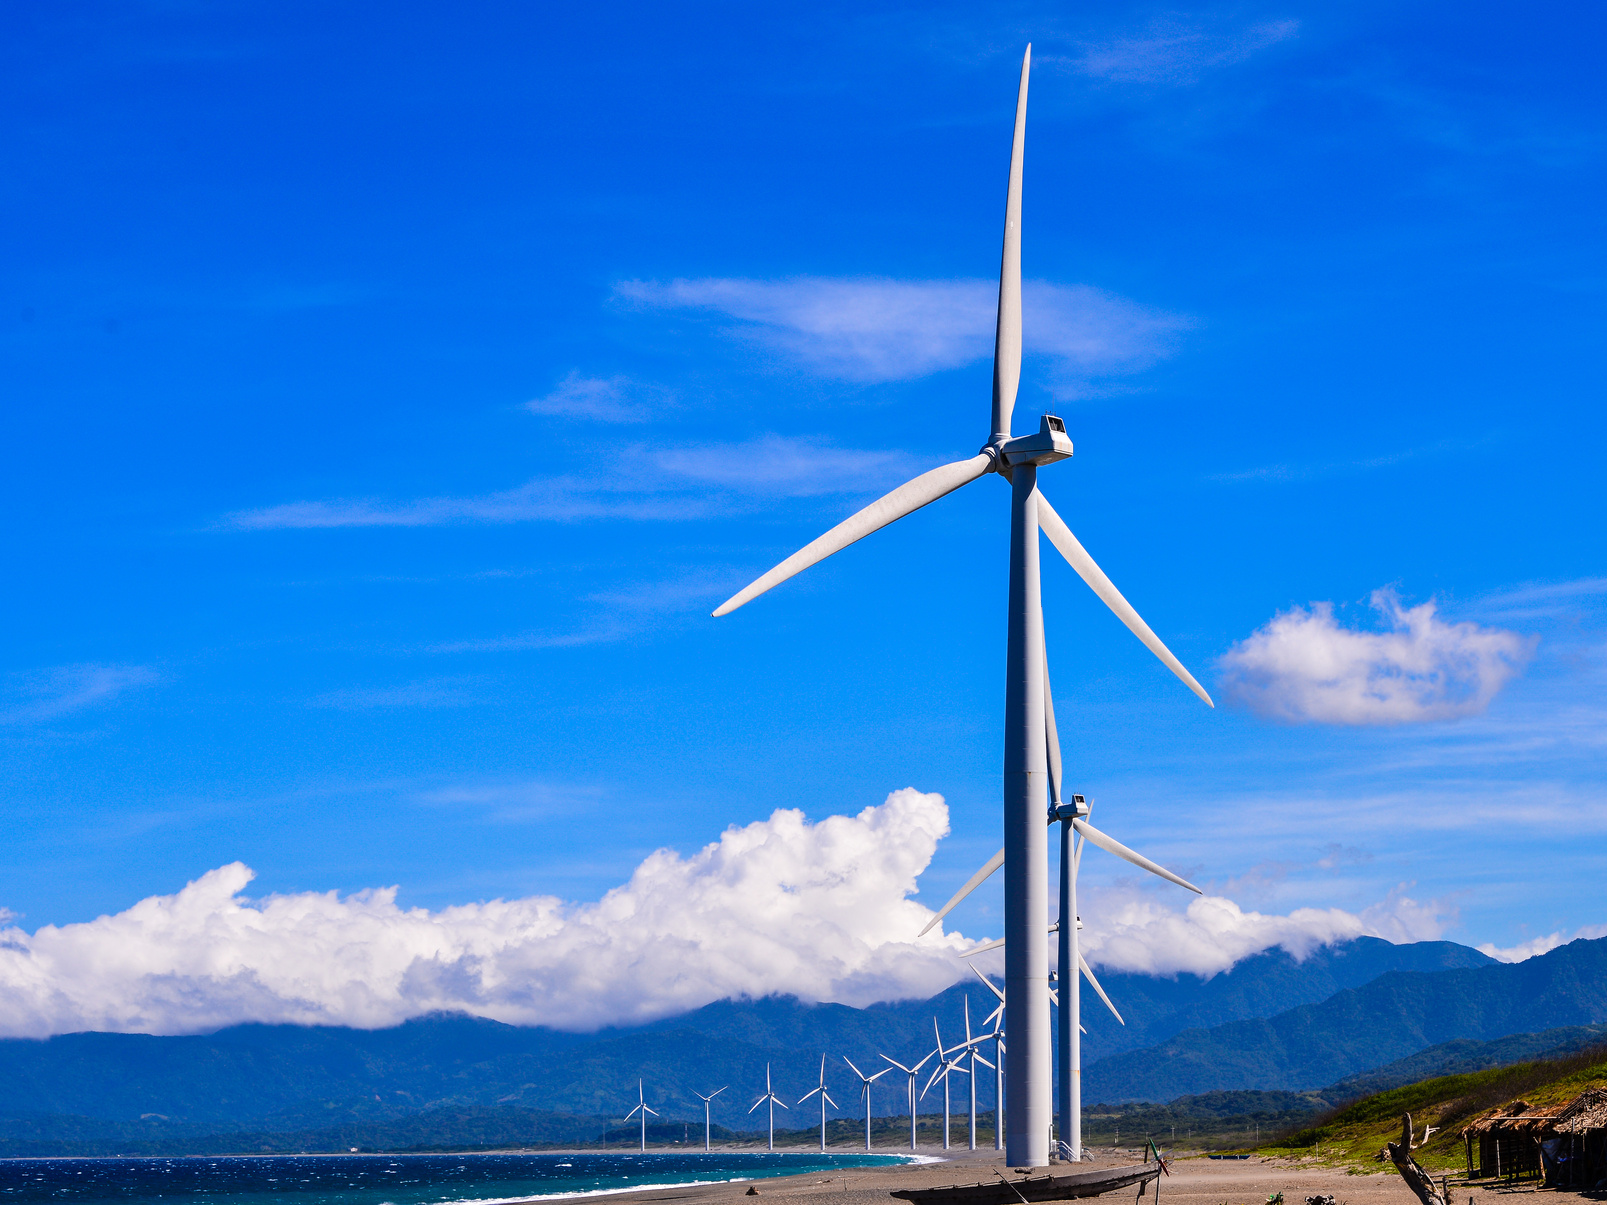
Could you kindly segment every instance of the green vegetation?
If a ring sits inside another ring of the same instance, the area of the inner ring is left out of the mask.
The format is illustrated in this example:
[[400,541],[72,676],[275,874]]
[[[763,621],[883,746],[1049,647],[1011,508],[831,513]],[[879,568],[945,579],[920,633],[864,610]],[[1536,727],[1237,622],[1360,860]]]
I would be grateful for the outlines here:
[[1526,1062],[1476,1072],[1436,1077],[1361,1098],[1334,1109],[1303,1128],[1263,1144],[1257,1149],[1266,1154],[1314,1154],[1336,1163],[1371,1164],[1387,1142],[1399,1139],[1402,1113],[1410,1113],[1419,1132],[1426,1124],[1439,1129],[1427,1143],[1413,1152],[1419,1163],[1432,1172],[1465,1168],[1465,1149],[1459,1131],[1481,1114],[1520,1098],[1536,1108],[1562,1103],[1592,1086],[1607,1086],[1607,1046],[1597,1046],[1566,1057]]

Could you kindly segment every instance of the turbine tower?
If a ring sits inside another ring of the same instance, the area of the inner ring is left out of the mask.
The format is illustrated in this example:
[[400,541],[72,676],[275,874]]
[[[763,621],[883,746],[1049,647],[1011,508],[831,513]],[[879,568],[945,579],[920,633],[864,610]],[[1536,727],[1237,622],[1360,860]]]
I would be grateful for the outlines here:
[[828,1094],[824,1079],[824,1065],[827,1057],[823,1054],[821,1059],[819,1085],[798,1101],[800,1105],[816,1094],[820,1095],[820,1150],[824,1153],[826,1149],[826,1108],[828,1103],[834,1108],[838,1107]]
[[913,1153],[917,1148],[917,1107],[918,1101],[915,1085],[919,1072],[936,1052],[928,1054],[912,1066],[907,1066],[883,1054],[879,1056],[896,1068],[905,1072],[908,1078],[907,1093],[911,1119],[910,1136],[910,1148]]
[[1071,456],[1074,448],[1059,417],[1044,415],[1035,434],[1013,438],[1011,423],[1020,378],[1022,339],[1021,278],[1021,208],[1025,123],[1031,50],[1029,44],[1021,68],[1008,184],[997,315],[990,433],[984,447],[972,458],[928,471],[867,506],[765,573],[715,609],[714,616],[726,615],[789,578],[893,522],[992,472],[1011,482],[1011,511],[1003,801],[1005,891],[1006,989],[1012,1000],[1007,1074],[1011,1087],[1006,1109],[1007,1161],[1016,1166],[1046,1166],[1049,1160],[1052,1084],[1047,945],[1043,929],[1049,910],[1046,819],[1049,803],[1043,639],[1039,568],[1040,530],[1122,622],[1208,705],[1211,699],[1102,572],[1038,489],[1038,469]]
[[711,1150],[710,1133],[711,1129],[710,1112],[710,1103],[714,1097],[725,1090],[727,1086],[722,1086],[706,1096],[700,1093],[693,1092],[705,1104],[705,1149],[706,1153]]
[[641,1125],[641,1151],[645,1154],[645,1133],[648,1114],[655,1116],[660,1115],[645,1105],[645,1099],[642,1081],[639,1080],[639,1105],[631,1111],[623,1121],[628,1121],[633,1117],[640,1115]]
[[861,1095],[865,1113],[865,1148],[868,1153],[872,1149],[871,1140],[871,1114],[870,1087],[875,1080],[892,1071],[893,1067],[885,1068],[867,1078],[847,1056],[843,1056],[845,1061],[862,1083]]
[[767,1062],[766,1073],[766,1093],[753,1103],[748,1111],[750,1115],[761,1104],[769,1102],[768,1117],[768,1150],[774,1152],[774,1107],[779,1103],[783,1109],[789,1108],[773,1092],[771,1081],[771,1067]]

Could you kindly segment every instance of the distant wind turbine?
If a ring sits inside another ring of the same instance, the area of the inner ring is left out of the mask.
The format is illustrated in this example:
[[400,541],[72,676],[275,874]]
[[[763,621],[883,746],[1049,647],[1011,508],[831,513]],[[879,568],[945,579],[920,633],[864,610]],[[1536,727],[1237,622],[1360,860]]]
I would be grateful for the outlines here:
[[826,1152],[826,1108],[828,1103],[834,1108],[838,1107],[828,1094],[824,1079],[824,1068],[826,1057],[823,1053],[821,1061],[819,1084],[798,1101],[800,1105],[813,1096],[818,1094],[820,1098],[820,1148],[821,1152]]
[[789,578],[897,520],[992,472],[1008,480],[1012,489],[1005,714],[1004,798],[1006,982],[1012,1001],[1007,1144],[1007,1160],[1015,1166],[1044,1166],[1048,1163],[1052,1086],[1047,944],[1041,927],[1049,905],[1045,815],[1048,809],[1044,660],[1039,564],[1040,529],[1090,588],[1160,660],[1208,705],[1210,697],[1117,590],[1037,488],[1038,468],[1070,457],[1074,449],[1061,418],[1044,414],[1035,434],[1014,438],[1010,427],[1022,368],[1021,210],[1025,123],[1031,52],[1029,44],[1021,68],[1007,194],[996,331],[990,435],[976,456],[928,471],[867,506],[760,576],[713,611],[725,616]]
[[943,1082],[944,1096],[943,1148],[947,1150],[951,1148],[950,1130],[951,1106],[949,1076],[954,1073],[967,1074],[958,1061],[949,1057],[952,1051],[945,1051],[936,1020],[934,1016],[934,1033],[937,1044],[935,1052],[939,1062],[922,1093],[922,1098],[938,1079]]
[[761,1104],[769,1102],[768,1150],[774,1151],[774,1107],[779,1103],[784,1110],[788,1108],[773,1092],[771,1081],[771,1065],[767,1063],[766,1072],[766,1093],[753,1103],[748,1111],[750,1115]]
[[933,1057],[936,1052],[928,1054],[912,1066],[907,1066],[883,1054],[879,1056],[900,1070],[904,1071],[908,1078],[907,1094],[910,1111],[910,1149],[914,1152],[917,1148],[917,1109],[918,1099],[915,1085],[917,1077],[922,1067]]
[[847,1056],[843,1056],[845,1061],[861,1081],[861,1095],[865,1117],[865,1148],[867,1152],[872,1149],[871,1138],[871,1114],[870,1087],[874,1081],[894,1069],[893,1067],[884,1068],[867,1078]]
[[645,1099],[642,1081],[639,1080],[639,1105],[631,1111],[623,1121],[627,1121],[639,1114],[641,1122],[641,1151],[645,1153],[645,1133],[648,1114],[658,1116],[659,1114],[645,1105]]
[[969,1017],[969,996],[963,999],[964,1008],[965,1040],[958,1049],[963,1052],[960,1057],[969,1059],[969,1065],[965,1072],[969,1077],[970,1100],[969,1105],[969,1150],[977,1150],[977,1077],[976,1066],[978,1062],[994,1070],[996,1065],[980,1055],[977,1047],[992,1035],[972,1036]]
[[709,1153],[711,1149],[710,1134],[711,1127],[710,1118],[710,1103],[714,1097],[725,1090],[728,1085],[719,1088],[706,1096],[700,1093],[694,1092],[705,1105],[705,1151]]

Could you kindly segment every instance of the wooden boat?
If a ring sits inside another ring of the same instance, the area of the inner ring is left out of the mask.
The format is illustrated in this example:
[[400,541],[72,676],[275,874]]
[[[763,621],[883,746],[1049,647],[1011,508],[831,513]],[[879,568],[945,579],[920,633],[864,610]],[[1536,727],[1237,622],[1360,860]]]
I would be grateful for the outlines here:
[[1000,1177],[989,1182],[922,1189],[893,1190],[889,1195],[921,1205],[1019,1205],[1023,1201],[1030,1203],[1066,1200],[1093,1196],[1137,1185],[1145,1186],[1161,1174],[1160,1163],[1151,1163],[1094,1169],[1085,1171],[1008,1179]]

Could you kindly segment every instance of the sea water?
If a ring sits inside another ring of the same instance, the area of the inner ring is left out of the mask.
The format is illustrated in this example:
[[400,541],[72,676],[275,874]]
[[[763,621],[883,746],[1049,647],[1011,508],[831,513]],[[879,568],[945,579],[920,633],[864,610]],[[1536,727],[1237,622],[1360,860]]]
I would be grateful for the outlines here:
[[166,1205],[496,1205],[519,1198],[597,1195],[638,1187],[727,1182],[901,1162],[909,1156],[802,1153],[592,1153],[564,1154],[255,1156],[160,1158],[0,1159],[0,1205],[50,1202],[65,1205],[160,1202]]

